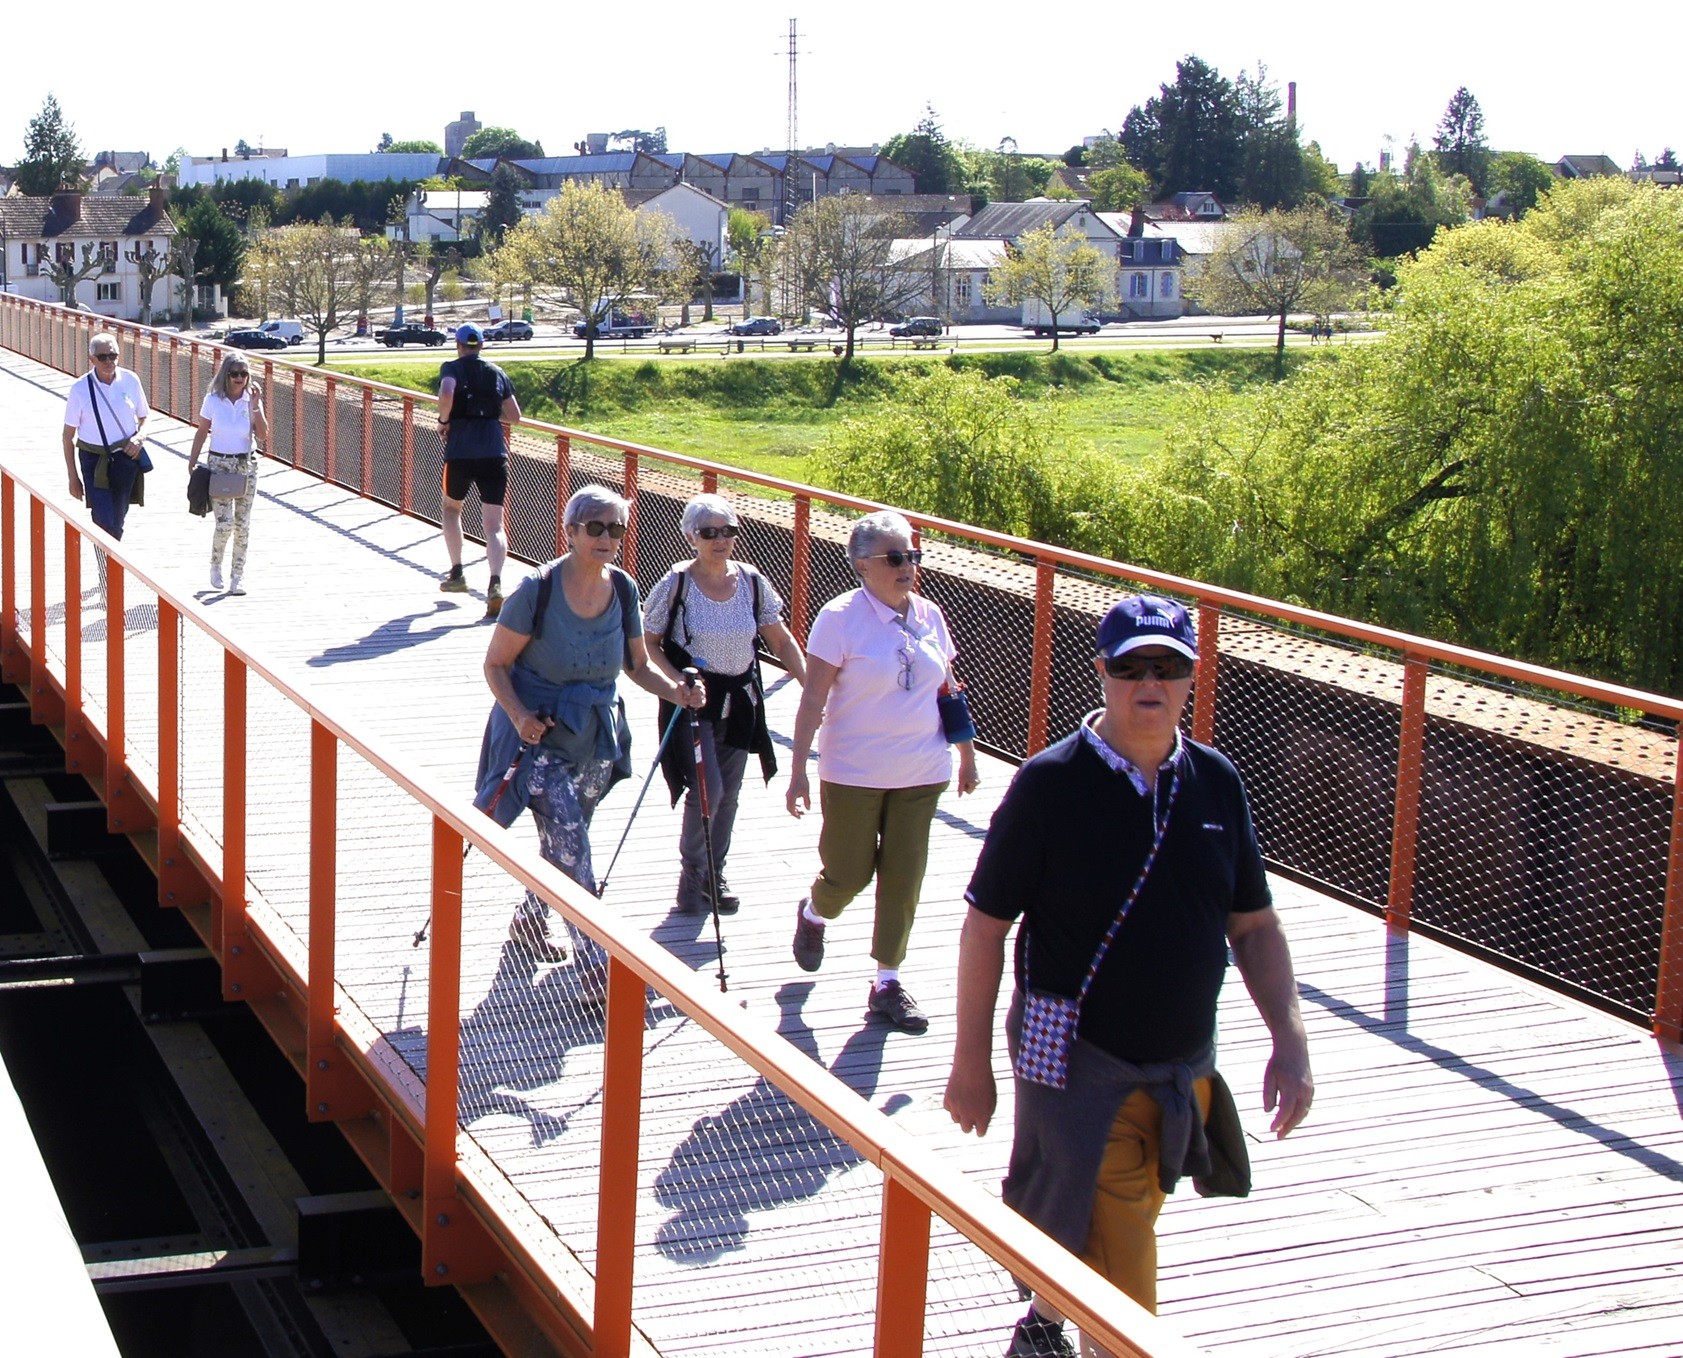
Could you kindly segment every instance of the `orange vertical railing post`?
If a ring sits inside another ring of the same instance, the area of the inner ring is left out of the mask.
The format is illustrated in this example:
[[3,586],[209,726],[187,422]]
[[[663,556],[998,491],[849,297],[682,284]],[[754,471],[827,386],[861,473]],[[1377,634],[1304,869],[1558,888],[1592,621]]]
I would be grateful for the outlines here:
[[635,972],[617,959],[610,960],[605,1037],[603,1107],[599,1154],[599,1187],[597,1205],[597,1256],[594,1299],[593,1354],[598,1358],[628,1358],[631,1343],[644,1024],[644,984]]
[[45,544],[45,504],[38,498],[31,495],[29,510],[31,567],[30,582],[31,618],[29,656],[29,703],[32,722],[44,725],[57,725],[63,719],[63,703],[51,683],[46,661],[48,652],[47,579]]
[[1411,914],[1418,842],[1419,814],[1423,776],[1427,666],[1423,659],[1405,658],[1390,872],[1386,916],[1388,929],[1399,934],[1407,931]]
[[325,461],[324,480],[331,485],[336,478],[337,442],[337,380],[331,376],[325,379]]
[[456,1195],[457,1123],[462,924],[462,837],[442,819],[434,816],[432,840],[432,926],[430,952],[422,1186],[423,1192],[422,1254],[424,1282],[430,1285],[450,1285],[462,1281],[452,1269],[452,1227],[461,1208]]
[[1054,624],[1054,598],[1055,566],[1050,560],[1041,559],[1036,566],[1035,596],[1026,754],[1035,754],[1047,745],[1049,732]]
[[199,401],[198,384],[199,345],[194,341],[189,347],[188,392],[188,401],[186,412],[190,416],[196,413]]
[[126,570],[115,556],[106,557],[106,667],[107,673],[105,751],[105,797],[107,804],[107,827],[113,834],[139,828],[128,823],[127,816],[132,798],[127,794],[128,774],[126,755],[126,630],[124,625]]
[[790,612],[794,637],[804,646],[808,635],[811,558],[811,533],[810,526],[811,502],[808,496],[797,494],[794,501],[794,517],[792,547]]
[[363,386],[361,396],[361,430],[360,493],[366,497],[372,494],[373,478],[374,438],[373,433],[373,387]]
[[405,396],[402,403],[402,431],[400,499],[400,510],[405,514],[411,514],[413,507],[414,433],[415,402],[413,398]]
[[555,554],[558,558],[567,551],[564,520],[566,504],[571,495],[571,472],[570,437],[564,433],[556,435],[556,472],[555,495],[556,499]]
[[161,907],[178,908],[197,902],[189,899],[189,885],[194,875],[186,863],[181,833],[181,674],[179,641],[181,621],[180,611],[165,598],[158,599],[158,830],[158,900]]
[[295,369],[293,373],[292,394],[293,413],[292,426],[292,464],[295,470],[302,466],[303,452],[304,372]]
[[221,901],[218,913],[225,1000],[245,1000],[249,977],[248,952],[252,945],[246,931],[247,885],[247,666],[233,651],[224,651],[224,723],[222,808],[223,812]]
[[627,531],[623,541],[621,565],[627,573],[635,576],[635,564],[639,514],[637,500],[639,461],[637,454],[626,452],[624,463],[624,496],[630,503]]
[[711,469],[703,470],[701,481],[703,494],[716,494],[718,490],[718,473]]
[[885,1159],[878,1270],[876,1318],[873,1358],[919,1358],[923,1354],[931,1216],[929,1207],[895,1178],[892,1166]]
[[16,539],[11,530],[15,522],[16,483],[10,475],[0,470],[0,521],[7,529],[0,537],[5,549],[0,552],[0,682],[15,683],[23,678],[23,659],[17,636],[16,565],[15,554]]
[[1218,673],[1220,608],[1215,604],[1199,603],[1197,612],[1198,653],[1199,657],[1194,699],[1192,734],[1194,739],[1205,744],[1214,744]]
[[168,360],[169,366],[169,380],[167,385],[168,399],[168,410],[170,414],[179,418],[180,414],[176,399],[179,340],[172,335],[169,342]]
[[1673,793],[1674,801],[1665,892],[1659,969],[1653,1030],[1657,1037],[1672,1044],[1683,1043],[1683,725],[1679,725]]
[[83,772],[83,758],[87,750],[83,687],[83,643],[81,593],[81,534],[74,524],[68,520],[64,521],[65,580],[64,646],[65,654],[65,691],[64,746],[67,772],[78,773]]
[[336,929],[338,736],[320,721],[312,721],[310,758],[309,885],[309,926],[306,1010],[306,1112],[309,1121],[345,1120],[365,1114],[371,1105],[367,1086],[357,1081],[343,1063],[337,1042]]

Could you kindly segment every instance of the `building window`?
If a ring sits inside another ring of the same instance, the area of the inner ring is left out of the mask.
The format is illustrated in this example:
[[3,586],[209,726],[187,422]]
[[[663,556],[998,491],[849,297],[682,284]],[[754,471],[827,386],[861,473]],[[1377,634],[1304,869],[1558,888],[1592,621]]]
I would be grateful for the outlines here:
[[103,273],[115,273],[119,247],[117,241],[106,241],[100,243],[100,250],[103,261]]
[[1129,274],[1129,298],[1141,298],[1149,296],[1149,275],[1135,272]]
[[973,282],[971,276],[967,274],[960,274],[953,280],[953,305],[956,310],[966,310],[971,307],[973,295]]
[[122,299],[122,286],[120,282],[99,282],[96,286],[96,301],[103,303],[120,303]]
[[741,199],[744,201],[758,201],[760,197],[760,188],[756,186],[752,187],[743,187],[741,190]]
[[1167,298],[1174,296],[1174,280],[1173,275],[1165,274],[1162,278],[1160,291],[1162,297]]

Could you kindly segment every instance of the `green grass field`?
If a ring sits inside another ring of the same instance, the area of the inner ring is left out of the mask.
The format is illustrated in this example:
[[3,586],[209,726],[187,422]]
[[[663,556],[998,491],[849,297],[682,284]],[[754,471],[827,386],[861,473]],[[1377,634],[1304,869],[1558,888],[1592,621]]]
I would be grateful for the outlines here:
[[[1087,355],[1014,352],[945,357],[872,358],[843,369],[831,359],[675,359],[504,362],[527,416],[797,481],[807,481],[807,457],[829,429],[847,417],[866,413],[886,390],[892,374],[938,362],[1018,379],[1026,396],[1057,390],[1073,433],[1121,459],[1133,459],[1155,450],[1172,420],[1185,383],[1209,380],[1241,387],[1268,381],[1273,356],[1264,350],[1201,350]],[[349,374],[431,393],[437,388],[437,370],[411,364],[357,364],[339,369]]]

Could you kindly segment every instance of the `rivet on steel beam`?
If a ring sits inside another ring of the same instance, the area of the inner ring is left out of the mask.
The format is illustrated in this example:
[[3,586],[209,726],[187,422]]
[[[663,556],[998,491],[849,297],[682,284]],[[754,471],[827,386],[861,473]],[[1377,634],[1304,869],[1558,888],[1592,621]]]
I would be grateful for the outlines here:
[[317,1066],[319,1070],[325,1071],[329,1069],[330,1065],[329,1060],[325,1059],[318,1059]]
[[447,1275],[449,1271],[448,1267],[445,1263],[440,1263],[435,1266],[435,1274],[441,1277]]
[[240,946],[235,945],[230,948],[231,955],[236,956],[241,955],[242,950]]
[[240,993],[243,988],[241,984],[236,982],[231,985],[230,988],[231,993]]
[[319,1102],[317,1106],[317,1110],[319,1113],[326,1114],[329,1110],[329,1104],[326,1102]]
[[446,1227],[451,1223],[448,1214],[440,1213],[436,1219],[436,1224],[441,1227]]

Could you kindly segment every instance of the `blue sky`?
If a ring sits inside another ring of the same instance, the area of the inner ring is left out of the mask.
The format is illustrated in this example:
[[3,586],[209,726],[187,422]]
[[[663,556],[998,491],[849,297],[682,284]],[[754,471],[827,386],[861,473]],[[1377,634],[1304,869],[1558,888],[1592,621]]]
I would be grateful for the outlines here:
[[[123,37],[124,66],[149,73],[133,85],[103,61],[10,63],[0,96],[0,162],[21,156],[23,131],[50,89],[60,99],[85,149],[147,150],[161,161],[176,145],[207,155],[242,138],[299,152],[371,150],[382,132],[442,141],[444,124],[470,108],[486,124],[512,125],[556,155],[589,132],[665,125],[673,150],[778,150],[786,140],[788,20],[798,23],[799,138],[803,145],[868,145],[909,129],[930,102],[949,136],[988,147],[1011,135],[1025,151],[1059,151],[1084,136],[1119,127],[1128,110],[1173,77],[1175,60],[1195,52],[1230,78],[1262,61],[1278,84],[1297,81],[1300,125],[1342,169],[1376,158],[1389,137],[1400,150],[1414,134],[1427,143],[1452,93],[1464,83],[1481,102],[1491,145],[1542,155],[1606,153],[1622,164],[1683,141],[1674,59],[1683,28],[1677,7],[1614,1],[1594,8],[1537,3],[1515,20],[1508,6],[1388,7],[1306,1],[1291,5],[1204,0],[1122,5],[1064,5],[1035,11],[979,6],[889,4],[879,0],[728,7],[650,1],[612,6],[361,6],[299,0],[279,9],[231,12],[227,34],[185,18],[201,55],[185,56],[180,22],[137,24]],[[366,71],[354,72],[350,53],[366,54]]]

